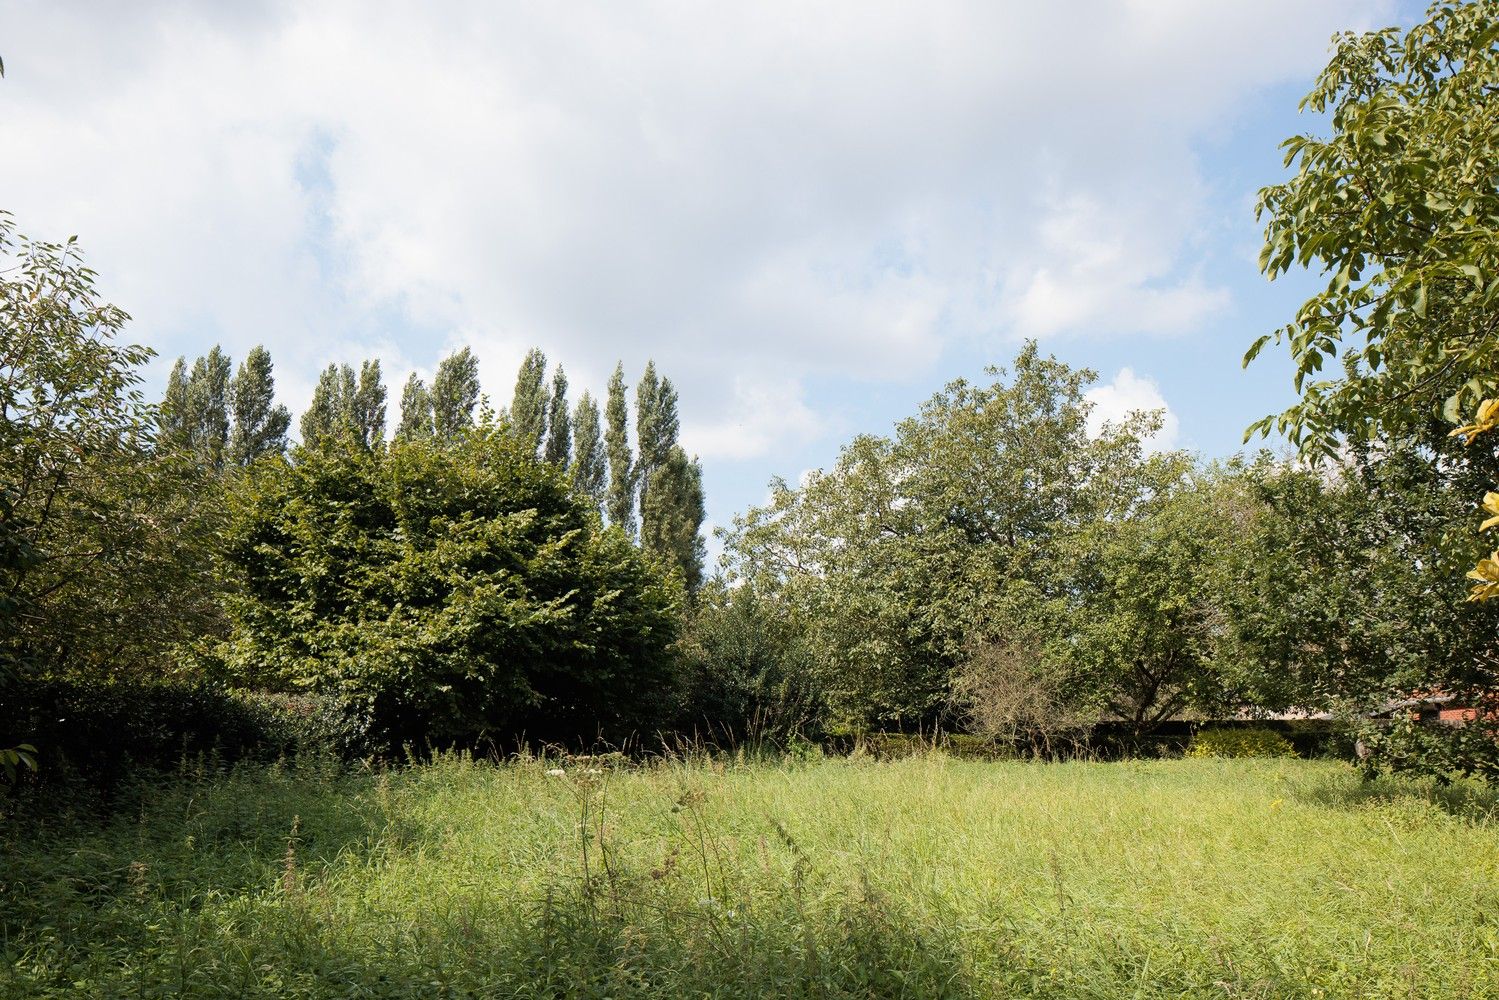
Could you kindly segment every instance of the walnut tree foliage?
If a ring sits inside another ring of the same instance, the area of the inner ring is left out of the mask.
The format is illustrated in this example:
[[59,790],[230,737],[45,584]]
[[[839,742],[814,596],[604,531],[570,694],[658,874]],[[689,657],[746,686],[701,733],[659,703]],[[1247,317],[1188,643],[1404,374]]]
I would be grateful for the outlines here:
[[1267,224],[1260,266],[1273,279],[1297,265],[1318,270],[1327,277],[1327,286],[1302,304],[1289,325],[1256,341],[1244,359],[1249,363],[1271,339],[1286,346],[1295,364],[1299,401],[1281,414],[1258,421],[1249,432],[1281,431],[1308,454],[1331,455],[1340,440],[1407,434],[1440,412],[1453,422],[1499,388],[1499,21],[1490,2],[1435,3],[1423,22],[1410,28],[1344,34],[1301,108],[1329,115],[1330,134],[1296,136],[1284,143],[1291,178],[1261,191],[1257,210]]

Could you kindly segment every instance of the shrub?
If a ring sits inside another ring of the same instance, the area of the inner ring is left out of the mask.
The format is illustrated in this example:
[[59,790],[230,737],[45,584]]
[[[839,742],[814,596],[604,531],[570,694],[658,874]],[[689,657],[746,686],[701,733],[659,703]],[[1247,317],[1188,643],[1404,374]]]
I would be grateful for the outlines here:
[[1257,758],[1294,758],[1297,754],[1291,743],[1278,733],[1268,728],[1212,728],[1204,729],[1195,734],[1185,752],[1186,757]]
[[337,443],[298,450],[295,463],[274,460],[257,465],[235,496],[226,554],[243,584],[228,605],[233,629],[224,660],[239,685],[329,694],[367,718],[383,746],[476,744],[488,737],[568,742],[601,738],[618,742],[636,731],[656,729],[675,712],[679,586],[616,528],[603,530],[556,466],[539,462],[502,429],[482,428],[451,445],[409,441],[370,451]]

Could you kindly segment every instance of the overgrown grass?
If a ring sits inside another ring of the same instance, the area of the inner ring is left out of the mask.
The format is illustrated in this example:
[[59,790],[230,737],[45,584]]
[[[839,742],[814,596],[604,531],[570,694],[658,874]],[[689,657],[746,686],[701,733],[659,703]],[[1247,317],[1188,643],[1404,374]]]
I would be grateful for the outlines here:
[[1499,997],[1499,827],[1494,796],[1479,785],[1446,790],[1395,781],[1364,785],[1345,767],[1324,762],[1199,760],[1059,765],[964,762],[933,756],[893,762],[752,763],[677,761],[629,771],[573,765],[560,777],[539,760],[494,766],[450,757],[398,772],[349,775],[319,764],[195,773],[140,788],[137,805],[104,818],[54,803],[7,816],[0,868],[0,994],[13,997],[1365,997]]

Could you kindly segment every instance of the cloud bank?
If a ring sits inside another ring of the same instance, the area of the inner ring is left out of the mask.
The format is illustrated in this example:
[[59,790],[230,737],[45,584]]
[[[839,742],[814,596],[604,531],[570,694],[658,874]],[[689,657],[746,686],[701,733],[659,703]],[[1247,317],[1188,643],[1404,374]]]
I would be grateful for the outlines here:
[[[1208,221],[1193,146],[1257,89],[1314,72],[1334,29],[1382,20],[1388,9],[1348,0],[1088,0],[1066,4],[828,2],[577,4],[331,2],[327,3],[19,3],[1,14],[8,76],[0,90],[7,149],[0,161],[0,196],[30,233],[80,236],[111,295],[138,318],[133,332],[169,356],[221,341],[236,355],[263,341],[277,360],[286,401],[300,408],[319,365],[380,353],[392,384],[461,343],[479,351],[487,389],[503,403],[523,349],[539,343],[582,386],[600,387],[617,357],[635,372],[652,356],[680,384],[688,442],[708,459],[743,459],[821,434],[829,414],[803,387],[814,376],[893,381],[928,369],[956,342],[1000,345],[1023,336],[1177,334],[1207,323],[1230,299],[1194,268],[1194,239]],[[1111,387],[1121,398],[1145,385],[1125,370]]]

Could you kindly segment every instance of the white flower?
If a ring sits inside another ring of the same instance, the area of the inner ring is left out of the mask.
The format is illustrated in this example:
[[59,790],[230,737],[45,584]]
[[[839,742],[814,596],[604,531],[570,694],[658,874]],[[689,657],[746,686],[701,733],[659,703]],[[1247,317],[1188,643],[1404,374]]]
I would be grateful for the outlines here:
[[558,768],[552,768],[554,769],[549,769],[545,772],[548,776],[557,777],[565,776],[566,773],[564,769]]

